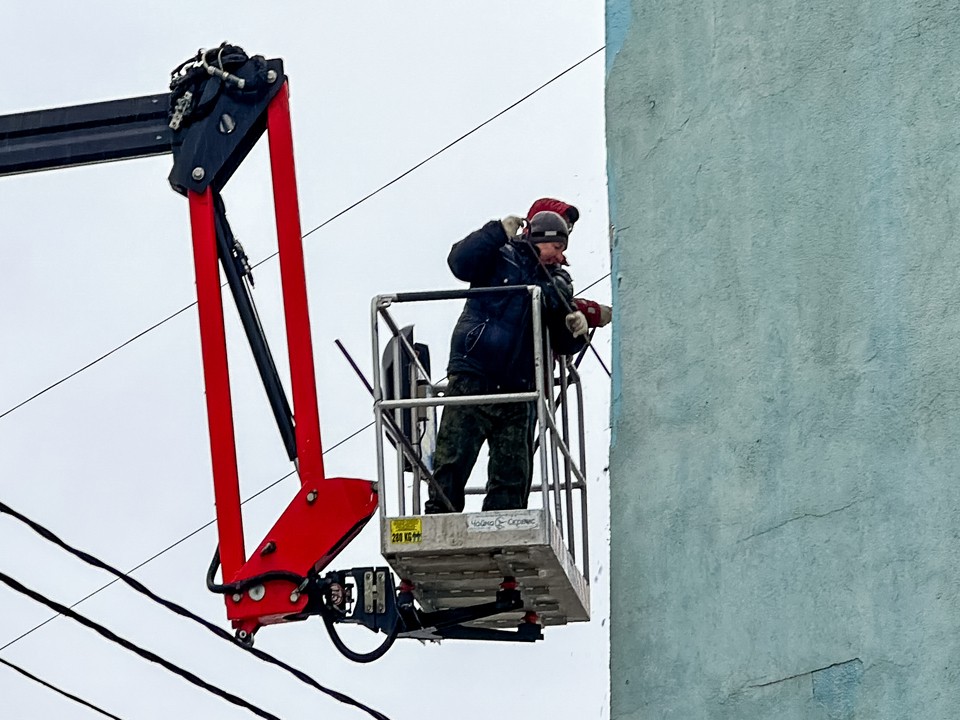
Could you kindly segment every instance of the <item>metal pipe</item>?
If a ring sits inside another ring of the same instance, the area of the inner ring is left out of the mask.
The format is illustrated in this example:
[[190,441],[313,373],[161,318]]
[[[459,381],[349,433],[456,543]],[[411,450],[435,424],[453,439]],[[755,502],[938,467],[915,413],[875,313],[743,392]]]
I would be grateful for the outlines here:
[[480,395],[422,398],[414,398],[406,400],[383,400],[380,404],[385,409],[430,407],[435,406],[482,404],[496,404],[511,403],[537,400],[539,396],[536,392],[526,392],[522,393],[506,393],[486,395]]
[[485,295],[529,292],[533,286],[512,285],[487,288],[473,288],[467,289],[397,293],[386,296],[393,302],[416,302],[432,300],[462,299]]
[[[420,499],[420,472],[417,464],[411,464],[412,479],[411,492],[411,499],[412,511],[414,515],[419,515],[421,506]],[[423,461],[423,434],[419,432],[420,425],[419,414],[418,410],[411,410],[411,430],[413,443],[418,453],[419,460]],[[419,380],[417,368],[412,363],[409,369],[409,379],[412,398],[419,395]],[[426,423],[424,419],[424,428]]]
[[[571,486],[571,461],[564,457],[564,478],[566,517],[568,532],[568,548],[572,556],[576,561],[576,547],[573,517],[573,494]],[[564,401],[559,403],[561,414],[563,441],[569,445],[570,441],[569,412],[568,413],[569,403],[566,399],[568,390],[567,373],[567,357],[562,357],[558,366],[561,389],[560,396]]]
[[[556,439],[557,450],[572,461],[572,455],[569,449],[563,441],[558,437]],[[580,481],[585,483],[586,479],[580,471],[575,465],[571,465],[571,470],[574,476]],[[551,417],[547,416],[547,421],[553,434],[559,436],[559,431],[555,423]]]
[[335,339],[335,343],[349,364],[370,394],[373,395],[374,391],[372,387],[357,364],[339,339]]
[[[398,443],[397,450],[398,500],[399,516],[406,516],[405,466],[403,454]],[[393,366],[392,370],[394,395],[398,399],[403,397],[402,386],[400,345],[399,336],[394,330],[393,337],[398,340],[393,345]],[[394,410],[393,419],[399,434],[405,437],[403,419],[403,410],[399,408]]]
[[[464,490],[466,495],[482,495],[486,493],[486,489],[478,487],[469,487]],[[585,486],[583,482],[579,481],[572,481],[572,488],[575,490],[582,490]],[[531,486],[531,492],[541,492],[544,487],[540,484],[535,484]],[[547,489],[549,490],[553,488],[553,483]]]
[[371,343],[373,355],[373,385],[372,389],[376,436],[377,478],[379,512],[382,518],[387,516],[386,499],[385,476],[383,464],[383,436],[384,432],[382,412],[379,402],[382,398],[382,392],[380,372],[380,350],[378,326],[378,316],[380,301],[379,295],[371,301]]
[[548,396],[544,399],[548,404],[546,416],[552,430],[549,435],[551,451],[550,453],[552,470],[554,481],[554,507],[556,515],[556,522],[563,538],[565,535],[560,488],[560,480],[559,463],[557,455],[557,443],[559,439],[559,433],[555,425],[556,404],[553,394],[553,374],[554,360],[552,350],[548,344],[545,349],[546,367],[551,385]]
[[[586,453],[583,393],[582,384],[577,370],[574,366],[571,370],[571,374],[575,379],[575,384],[577,399],[578,420],[580,437],[579,449],[580,461],[580,471],[583,477],[587,476],[586,461]],[[585,481],[580,488],[581,512],[581,525],[583,552],[583,575],[587,583],[590,584],[589,547],[587,485]]]
[[539,287],[534,286],[531,296],[534,350],[534,357],[539,440],[540,448],[541,482],[548,490],[541,495],[542,506],[549,521],[549,473],[546,456],[542,449],[546,447],[545,442],[546,437],[544,371],[543,355],[544,347],[542,330],[541,307],[541,291]]

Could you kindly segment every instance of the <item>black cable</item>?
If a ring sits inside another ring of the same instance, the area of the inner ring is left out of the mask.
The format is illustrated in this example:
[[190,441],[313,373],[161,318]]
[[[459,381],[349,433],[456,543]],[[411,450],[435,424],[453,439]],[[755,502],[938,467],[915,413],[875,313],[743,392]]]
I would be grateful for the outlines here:
[[399,617],[383,642],[374,650],[364,653],[354,651],[346,646],[336,630],[330,609],[321,604],[321,616],[330,638],[335,647],[344,657],[358,663],[370,663],[380,658],[392,647],[400,632],[401,624]]
[[239,582],[219,584],[215,581],[216,573],[220,566],[221,559],[218,545],[215,551],[206,576],[206,587],[210,592],[222,594],[242,593],[249,587],[275,580],[285,580],[298,586],[305,582],[307,578],[290,571],[278,570],[269,571],[246,578]]
[[231,634],[180,605],[159,596],[137,580],[130,577],[107,563],[88,553],[72,547],[47,528],[16,511],[0,500],[0,512],[9,515],[24,524],[47,541],[52,543],[91,566],[107,571],[136,591],[174,613],[198,623],[220,638],[226,640],[232,646],[248,651],[259,659],[285,669],[303,682],[339,701],[363,710],[378,720],[388,720],[384,715],[340,692],[327,688],[302,671],[267,653],[253,647],[245,647],[237,644]]
[[279,717],[243,699],[205,681],[189,671],[178,666],[162,657],[131,642],[117,635],[104,626],[99,624],[61,604],[54,601],[39,593],[28,588],[4,573],[0,572],[0,581],[15,591],[32,599],[96,632],[106,639],[151,662],[155,663],[195,685],[235,705],[242,707],[267,720],[281,720]]
[[30,402],[96,364],[153,330],[164,324],[194,306],[196,301],[182,308],[130,338],[94,360],[65,376],[0,414],[0,419],[10,414]]
[[[215,519],[206,523],[127,571],[127,575],[131,574],[203,530],[215,523]],[[58,615],[53,615],[0,647],[0,651],[2,651],[36,631],[55,619]],[[241,505],[245,504],[272,488],[296,472],[291,471],[242,501]],[[71,605],[71,609],[82,603],[116,583],[119,579],[114,579],[93,591]],[[347,436],[323,452],[324,456],[371,426],[375,423],[371,422],[365,426]]]
[[[132,573],[141,568],[161,555],[172,549],[216,522],[214,519],[201,526],[187,535],[181,538],[129,570],[128,574]],[[0,651],[1,652],[56,619],[59,615],[53,615],[1,646]],[[115,579],[103,585],[72,604],[70,607],[73,608],[84,602],[116,583],[119,580]]]
[[611,272],[606,273],[606,274],[592,282],[592,283],[583,289],[579,291],[578,295],[582,293],[587,291],[605,279],[611,276]]
[[[492,116],[398,176],[326,220],[305,234],[304,238],[315,232],[360,204],[371,198],[413,172],[422,166],[490,123],[511,110],[590,59],[605,49],[605,45],[592,52],[525,95],[513,103]],[[274,256],[268,256],[262,262]]]
[[121,720],[123,719],[81,698],[63,690],[45,681],[22,668],[1,658],[0,659],[0,664],[4,665],[18,673],[36,682],[73,701],[85,706],[106,717],[116,720]]
[[[421,167],[455,145],[531,97],[605,49],[604,45],[580,60],[524,96],[423,160],[367,195],[338,212],[303,235],[303,239],[345,214]],[[122,343],[113,349],[79,369],[67,375],[0,414],[1,419],[97,363],[156,328],[196,305],[194,301]],[[257,267],[279,254],[275,252],[253,265],[251,269]]]

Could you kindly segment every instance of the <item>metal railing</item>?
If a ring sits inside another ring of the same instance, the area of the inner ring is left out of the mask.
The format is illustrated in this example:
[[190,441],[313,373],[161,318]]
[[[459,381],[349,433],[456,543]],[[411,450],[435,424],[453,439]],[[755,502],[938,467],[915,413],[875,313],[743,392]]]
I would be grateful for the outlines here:
[[[545,521],[553,524],[582,575],[589,581],[589,545],[583,393],[578,367],[571,356],[554,357],[541,311],[541,289],[536,286],[513,286],[497,288],[388,294],[375,296],[371,303],[374,409],[376,431],[377,477],[381,518],[421,514],[421,486],[425,483],[439,489],[432,475],[432,443],[437,424],[436,409],[451,405],[471,405],[535,401],[538,419],[530,506],[536,507],[534,497],[539,494]],[[500,293],[528,293],[532,309],[533,359],[536,382],[534,391],[464,396],[444,396],[445,383],[433,383],[417,352],[410,327],[402,329],[390,312],[391,305],[461,299]],[[381,323],[389,330],[388,350],[391,369],[387,378],[381,368]],[[393,492],[387,485],[388,443],[396,453],[396,488]],[[464,491],[468,496],[485,494],[485,489],[475,483],[476,471]],[[540,471],[537,483],[536,466]]]

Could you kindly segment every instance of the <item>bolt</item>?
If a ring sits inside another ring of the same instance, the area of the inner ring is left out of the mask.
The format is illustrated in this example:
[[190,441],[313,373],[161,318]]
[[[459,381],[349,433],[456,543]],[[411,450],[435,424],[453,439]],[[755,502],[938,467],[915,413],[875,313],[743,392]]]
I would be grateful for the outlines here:
[[221,116],[218,128],[222,134],[229,134],[233,132],[236,127],[236,123],[230,114],[225,113]]
[[193,169],[192,174],[192,178],[196,181],[200,181],[205,177],[205,172],[203,168],[198,166]]
[[308,504],[312,504],[317,500],[318,494],[316,490],[310,490],[306,496],[306,500]]
[[265,556],[275,551],[276,549],[276,543],[271,540],[266,543],[263,547],[260,552],[261,556]]
[[251,600],[257,602],[263,599],[265,595],[265,588],[261,583],[252,587],[248,590],[248,594]]
[[277,72],[271,68],[267,73],[267,79],[268,83],[273,83],[277,80],[278,76]]
[[236,593],[232,595],[232,600],[237,603],[238,603],[242,600],[242,596],[240,593]]
[[294,591],[290,596],[290,602],[293,603],[299,602],[298,601],[300,597],[300,593],[296,591]]

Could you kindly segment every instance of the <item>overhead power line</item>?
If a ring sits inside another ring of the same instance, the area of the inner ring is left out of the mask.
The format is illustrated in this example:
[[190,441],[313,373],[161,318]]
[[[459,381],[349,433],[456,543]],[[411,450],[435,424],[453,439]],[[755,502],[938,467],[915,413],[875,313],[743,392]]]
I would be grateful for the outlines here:
[[0,572],[0,581],[15,591],[68,617],[96,632],[106,639],[139,656],[144,659],[157,664],[187,681],[235,705],[242,707],[267,720],[281,720],[279,717],[231,693],[205,681],[195,674],[136,644],[117,635],[104,626],[49,598],[25,586],[4,573]]
[[250,653],[259,659],[282,668],[307,685],[343,703],[363,710],[378,720],[388,720],[384,715],[347,695],[324,686],[306,673],[267,653],[254,647],[243,647],[237,644],[233,636],[218,626],[208,621],[182,606],[158,595],[137,580],[130,577],[99,558],[71,546],[47,528],[0,502],[0,512],[9,515],[27,526],[43,538],[91,566],[107,571],[125,583],[135,591],[174,613],[200,625],[235,648]]
[[119,345],[83,366],[73,371],[0,414],[0,419],[10,414],[84,371],[92,367],[151,331],[157,328],[181,314],[195,305],[196,301],[180,309],[133,336]]
[[[508,106],[410,168],[398,176],[326,220],[306,233],[304,237],[308,236],[379,193],[397,182],[456,145],[485,126],[516,107],[527,100],[604,50],[605,45],[597,49],[570,66]],[[264,260],[278,254],[275,253]]]
[[[216,522],[216,520],[212,519],[166,547],[124,573],[129,575],[176,547]],[[0,647],[1,652],[36,631],[55,619],[59,615],[52,615],[45,620],[20,634]],[[277,479],[247,498],[241,501],[241,505],[245,504],[272,488],[295,473],[294,470]],[[358,435],[365,430],[373,426],[375,422],[371,422],[347,436],[322,452],[325,455]],[[119,581],[115,579],[106,583],[75,602],[69,607],[73,608],[91,598]]]
[[604,275],[591,283],[586,287],[579,291],[581,293],[587,292],[587,291],[607,278],[612,274],[609,272]]
[[30,679],[75,702],[87,707],[104,716],[116,720],[121,720],[123,719],[93,704],[54,685],[36,676],[22,668],[1,658],[0,663],[1,664]]
[[[352,210],[412,173],[525,101],[603,51],[604,45],[581,59],[511,104],[397,176],[325,220],[301,237],[305,238]],[[105,359],[149,332],[163,325],[196,305],[194,301],[125,341],[99,357],[47,386],[0,414],[0,420],[5,417]],[[254,269],[279,254],[275,252],[253,265]]]

